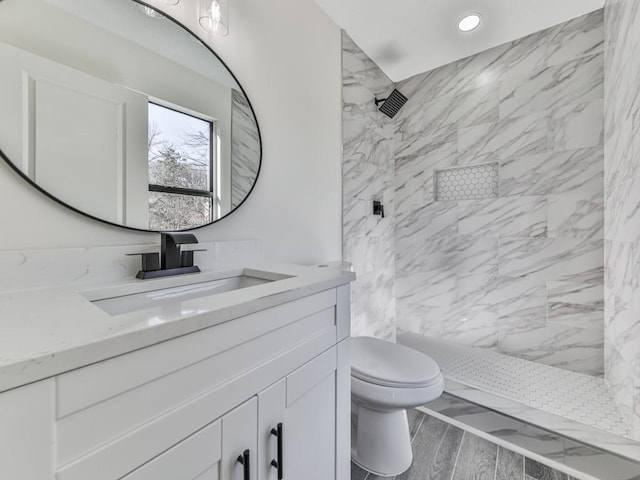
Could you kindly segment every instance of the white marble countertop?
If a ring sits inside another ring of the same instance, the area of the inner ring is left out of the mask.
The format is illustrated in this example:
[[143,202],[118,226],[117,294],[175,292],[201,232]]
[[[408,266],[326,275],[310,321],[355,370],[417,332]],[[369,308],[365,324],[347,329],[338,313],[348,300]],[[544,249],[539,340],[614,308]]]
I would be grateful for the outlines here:
[[[0,392],[23,385],[228,321],[258,311],[351,282],[355,277],[354,273],[326,268],[276,264],[266,264],[187,275],[150,280],[135,279],[85,287],[49,288],[16,291],[0,294]],[[276,281],[236,290],[118,315],[110,315],[93,304],[93,300],[213,280],[248,273],[249,269],[261,272],[270,272],[291,277]]]

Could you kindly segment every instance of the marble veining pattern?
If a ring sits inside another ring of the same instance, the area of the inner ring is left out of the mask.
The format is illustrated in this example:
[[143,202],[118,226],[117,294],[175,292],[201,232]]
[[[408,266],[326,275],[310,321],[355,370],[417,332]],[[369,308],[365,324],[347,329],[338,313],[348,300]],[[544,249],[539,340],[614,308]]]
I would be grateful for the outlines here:
[[580,57],[601,53],[604,51],[604,10],[598,10],[592,14],[584,17],[571,20],[554,28],[549,41],[548,64],[552,65],[565,62]]
[[397,251],[396,256],[397,268],[402,270],[403,274],[399,278],[405,275],[430,270],[447,268],[451,271],[458,274],[490,274],[498,272],[498,239],[490,237],[477,237],[469,235],[459,235],[447,241],[416,243],[408,246],[405,240],[396,240]]
[[[352,334],[373,336],[392,340],[395,336],[396,297],[395,292],[393,219],[396,203],[407,203],[417,186],[415,179],[405,178],[408,193],[406,197],[394,198],[394,130],[392,121],[377,110],[374,99],[383,97],[393,89],[393,84],[386,76],[343,31],[342,38],[343,74],[343,260],[352,262],[357,278],[351,288]],[[384,207],[384,217],[373,215],[372,204],[373,200],[381,201]]]
[[438,169],[447,168],[456,164],[457,145],[446,138],[440,138],[432,143],[425,143],[426,139],[417,137],[414,143],[408,142],[407,147],[400,150],[396,147],[394,180],[395,184],[395,195],[398,207],[408,208],[424,205],[435,200],[435,185],[432,172]]
[[602,220],[604,216],[604,199],[602,193],[586,192],[582,193],[578,192],[570,194],[547,196],[548,215],[548,238],[571,238],[604,239],[604,226]]
[[555,108],[604,98],[603,84],[604,80],[603,68],[604,68],[603,53],[583,57],[523,75],[508,75],[500,83],[500,116],[504,118],[520,116],[539,111],[549,111]]
[[580,373],[602,376],[604,375],[603,331],[561,324],[552,324],[539,326],[527,324],[523,321],[516,318],[514,324],[510,324],[510,319],[506,319],[499,325],[498,340],[499,351],[515,357]]
[[256,121],[247,98],[242,92],[232,89],[232,121],[231,172],[231,209],[236,208],[246,197],[251,190],[257,178],[260,165],[260,141]]
[[509,198],[503,197],[494,200],[459,202],[458,206],[460,213],[458,224],[458,233],[495,237],[509,236],[522,237],[545,237],[547,233],[547,199],[541,196],[537,197],[526,197]]
[[546,195],[582,192],[592,192],[602,194],[603,188],[603,147],[590,148],[558,152],[551,152],[529,155],[515,156],[501,163],[501,178],[500,191],[503,196],[538,195]]
[[600,286],[567,282],[548,281],[547,286],[548,308],[547,318],[549,322],[592,329],[599,332],[603,330],[602,321],[604,313],[604,291]]
[[604,284],[604,269],[602,264],[604,255],[604,242],[600,240],[591,240],[560,238],[529,238],[505,237],[500,240],[500,275],[511,277],[528,277],[549,280],[561,280],[600,284]]
[[476,89],[464,91],[457,94],[439,97],[420,106],[421,110],[428,113],[423,115],[422,126],[427,133],[432,132],[450,125],[462,126],[487,123],[498,120],[498,90],[494,85],[490,85]]
[[[509,354],[537,362],[596,376],[604,375],[603,297],[604,285],[604,74],[604,11],[598,11],[398,83],[397,88],[410,98],[395,120],[394,225],[397,328]],[[452,193],[441,197],[433,179],[443,171],[461,173],[467,168],[493,163],[499,165],[497,198],[464,200],[456,192],[468,185],[463,174],[447,191]],[[631,218],[637,206],[629,202],[620,218]],[[626,224],[618,230],[634,230]],[[629,182],[628,192],[637,187]]]
[[569,150],[581,148],[596,147],[604,144],[604,100],[601,98],[594,101],[577,105],[572,105],[559,108],[552,112],[551,119],[551,143],[555,151]]
[[491,123],[478,124],[473,126],[461,127],[458,131],[458,149],[461,163],[476,163],[478,158],[487,157],[505,161],[511,158],[547,152],[549,147],[549,129],[550,119],[546,114],[535,113],[514,119],[504,119]]
[[638,167],[640,148],[640,88],[640,3],[634,0],[607,0],[605,7],[605,165],[604,169],[605,175],[605,225],[604,229],[606,274],[605,283],[605,362],[606,376],[611,384],[612,393],[621,410],[625,412],[636,439],[640,440],[640,299],[638,293],[639,280],[640,228],[640,171]]

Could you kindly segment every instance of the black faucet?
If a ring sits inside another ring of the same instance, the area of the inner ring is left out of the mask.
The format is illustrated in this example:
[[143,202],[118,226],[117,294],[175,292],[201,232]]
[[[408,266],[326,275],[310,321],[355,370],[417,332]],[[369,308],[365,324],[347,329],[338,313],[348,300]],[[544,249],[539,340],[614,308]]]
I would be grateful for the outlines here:
[[161,233],[161,250],[158,261],[158,252],[135,254],[142,256],[142,268],[135,277],[139,279],[147,279],[168,276],[200,272],[199,268],[193,264],[193,252],[203,250],[195,250],[181,251],[180,245],[199,243],[194,234],[178,232],[176,233]]
[[198,241],[194,235],[189,233],[161,233],[161,242],[160,265],[162,270],[174,269],[183,267],[182,260],[180,245],[185,244],[191,244],[198,243]]

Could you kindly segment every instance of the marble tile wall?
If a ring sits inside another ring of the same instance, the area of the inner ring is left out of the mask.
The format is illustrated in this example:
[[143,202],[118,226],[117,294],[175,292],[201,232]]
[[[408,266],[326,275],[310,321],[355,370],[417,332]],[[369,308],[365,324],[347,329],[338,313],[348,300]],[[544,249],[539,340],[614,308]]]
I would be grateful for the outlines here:
[[605,7],[605,133],[604,192],[605,227],[605,355],[606,377],[611,383],[614,396],[620,408],[628,414],[635,438],[640,439],[640,207],[640,96],[640,3],[635,0],[608,0]]
[[[393,154],[394,130],[393,121],[377,110],[374,98],[383,98],[393,90],[393,83],[357,46],[343,31],[343,260],[352,262],[358,279],[352,284],[352,335],[368,335],[391,340],[395,339],[395,288],[393,220],[394,214],[394,161]],[[372,214],[372,200],[382,201],[384,208],[384,218]]]
[[232,127],[231,168],[231,209],[236,208],[246,197],[255,183],[260,166],[260,142],[257,125],[246,96],[240,91],[232,90]]
[[[472,346],[488,348],[538,362],[596,376],[604,375],[603,301],[604,267],[604,211],[603,188],[604,125],[603,112],[604,84],[604,14],[601,10],[400,82],[396,87],[410,98],[394,120],[395,154],[395,261],[398,331],[411,331]],[[499,197],[481,200],[435,201],[433,176],[436,169],[499,162]]]

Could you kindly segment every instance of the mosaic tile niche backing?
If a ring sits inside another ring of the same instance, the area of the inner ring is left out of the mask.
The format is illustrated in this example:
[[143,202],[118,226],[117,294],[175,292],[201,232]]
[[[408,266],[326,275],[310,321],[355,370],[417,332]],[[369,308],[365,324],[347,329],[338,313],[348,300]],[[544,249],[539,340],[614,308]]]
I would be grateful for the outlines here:
[[493,198],[498,197],[499,174],[499,163],[491,163],[482,165],[474,165],[466,167],[452,168],[435,171],[435,199],[440,201],[463,200],[471,200]]

